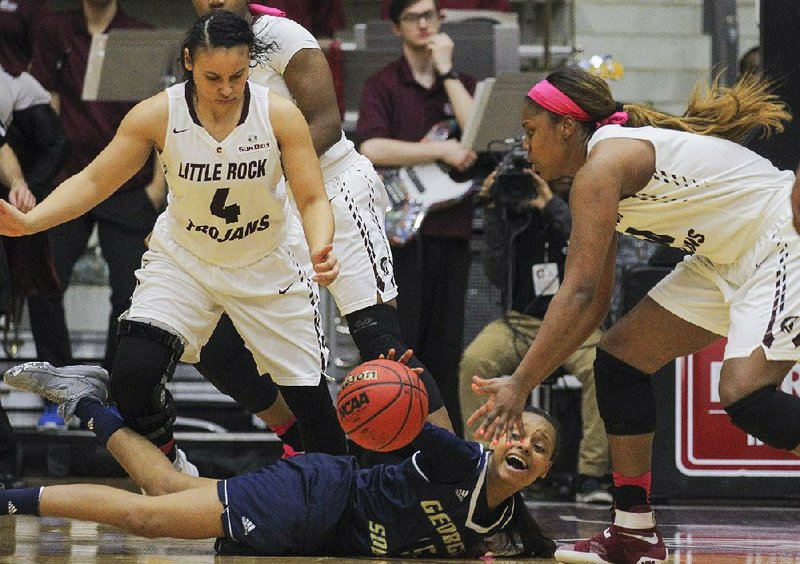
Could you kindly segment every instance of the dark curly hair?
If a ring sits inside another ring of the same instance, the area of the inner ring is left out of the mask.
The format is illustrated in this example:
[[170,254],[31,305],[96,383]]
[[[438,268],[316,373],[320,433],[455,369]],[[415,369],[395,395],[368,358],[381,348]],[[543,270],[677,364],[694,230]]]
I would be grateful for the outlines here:
[[[216,11],[198,18],[182,42],[180,51],[182,60],[184,51],[188,50],[190,56],[193,60],[200,49],[227,48],[245,45],[249,47],[251,67],[261,64],[269,54],[277,48],[274,42],[266,43],[262,41],[255,35],[249,22],[234,13],[226,11]],[[192,72],[181,63],[184,70],[184,79],[192,81]]]

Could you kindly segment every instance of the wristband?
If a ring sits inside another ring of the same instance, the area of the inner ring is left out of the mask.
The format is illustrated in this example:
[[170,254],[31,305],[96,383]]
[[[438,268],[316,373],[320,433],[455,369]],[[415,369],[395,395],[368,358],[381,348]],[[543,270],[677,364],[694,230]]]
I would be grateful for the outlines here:
[[451,79],[459,80],[460,78],[460,74],[456,71],[452,69],[447,72],[447,73],[439,75],[442,81],[448,80]]

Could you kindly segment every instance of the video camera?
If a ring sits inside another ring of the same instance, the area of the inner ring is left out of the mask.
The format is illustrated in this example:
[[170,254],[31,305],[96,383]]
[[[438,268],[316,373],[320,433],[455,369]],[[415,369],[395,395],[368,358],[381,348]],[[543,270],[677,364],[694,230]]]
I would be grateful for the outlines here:
[[525,203],[535,198],[537,194],[537,190],[535,182],[529,171],[530,165],[527,158],[527,152],[523,147],[521,138],[512,138],[505,141],[506,149],[499,163],[495,180],[490,190],[489,196],[496,204],[510,206],[518,209],[526,207]]

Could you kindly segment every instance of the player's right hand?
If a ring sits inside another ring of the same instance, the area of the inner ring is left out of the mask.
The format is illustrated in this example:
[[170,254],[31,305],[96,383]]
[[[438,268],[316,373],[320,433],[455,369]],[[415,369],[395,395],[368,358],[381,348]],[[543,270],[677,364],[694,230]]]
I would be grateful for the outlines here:
[[12,204],[4,200],[0,200],[0,235],[10,236],[15,237],[27,235],[32,233],[28,224],[28,220],[23,212],[19,210]]
[[[396,361],[407,366],[409,361],[412,357],[414,353],[412,349],[408,349],[401,355],[399,359],[396,358],[396,349],[390,348],[386,354],[380,354],[378,358]],[[417,375],[421,375],[424,371],[424,368],[420,367],[415,368],[409,367],[411,371],[415,372]]]
[[510,444],[512,431],[516,428],[520,433],[524,433],[524,428],[522,416],[527,400],[528,394],[524,393],[512,376],[504,376],[497,378],[485,379],[473,375],[472,391],[478,394],[488,396],[486,403],[471,415],[467,422],[470,427],[476,423],[481,422],[475,433],[475,437],[496,444],[505,436],[506,443]]
[[329,244],[321,249],[310,254],[312,266],[314,271],[313,280],[322,286],[327,286],[333,282],[337,277],[339,273],[339,267],[337,257],[332,253],[333,246]]

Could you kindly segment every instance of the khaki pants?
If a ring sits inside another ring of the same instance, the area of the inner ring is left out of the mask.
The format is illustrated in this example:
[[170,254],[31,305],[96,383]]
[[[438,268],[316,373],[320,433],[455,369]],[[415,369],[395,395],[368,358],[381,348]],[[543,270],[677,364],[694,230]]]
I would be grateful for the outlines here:
[[[512,311],[503,319],[494,321],[487,325],[468,346],[462,356],[459,372],[459,394],[466,438],[471,438],[475,428],[468,428],[466,422],[470,415],[483,404],[484,398],[473,393],[471,389],[471,377],[476,374],[488,379],[510,374],[515,370],[540,328],[542,320]],[[582,413],[583,431],[579,451],[578,473],[599,478],[610,471],[607,440],[604,425],[599,415],[596,398],[593,368],[596,347],[602,334],[597,329],[584,344],[561,365],[566,372],[578,378],[582,385]]]

